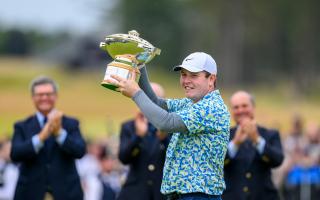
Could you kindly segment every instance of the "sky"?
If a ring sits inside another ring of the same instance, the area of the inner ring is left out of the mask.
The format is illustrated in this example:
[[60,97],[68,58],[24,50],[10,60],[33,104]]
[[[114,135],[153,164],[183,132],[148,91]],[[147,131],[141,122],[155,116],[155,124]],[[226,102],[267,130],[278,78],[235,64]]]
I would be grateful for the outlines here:
[[0,0],[0,27],[10,28],[14,27],[23,28],[38,29],[45,32],[66,31],[76,33],[86,33],[91,32],[99,26],[99,23],[103,15],[102,6],[107,6],[113,3],[113,0],[37,0]]

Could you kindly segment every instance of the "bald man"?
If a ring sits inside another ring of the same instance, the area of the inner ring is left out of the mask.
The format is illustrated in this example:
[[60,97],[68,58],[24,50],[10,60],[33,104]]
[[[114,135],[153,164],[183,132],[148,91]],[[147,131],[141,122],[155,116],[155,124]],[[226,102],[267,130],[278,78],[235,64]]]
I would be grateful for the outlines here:
[[255,119],[255,102],[252,95],[245,91],[238,91],[233,94],[230,100],[230,104],[232,116],[237,126],[230,129],[230,140],[225,161],[224,172],[226,184],[226,189],[223,195],[223,200],[271,200],[275,200],[279,199],[277,191],[271,179],[271,169],[280,165],[284,158],[282,150],[281,143],[278,131],[265,128],[258,125]]
[[[165,200],[164,196],[160,192],[160,188],[162,179],[163,165],[164,167],[166,149],[169,143],[169,139],[166,134],[157,130],[147,119],[141,112],[138,112],[135,118],[122,124],[120,135],[120,145],[119,158],[122,163],[130,167],[129,173],[126,181],[121,191],[120,192],[118,200]],[[164,90],[158,83],[151,83],[151,86],[156,95],[161,98],[164,98]]]

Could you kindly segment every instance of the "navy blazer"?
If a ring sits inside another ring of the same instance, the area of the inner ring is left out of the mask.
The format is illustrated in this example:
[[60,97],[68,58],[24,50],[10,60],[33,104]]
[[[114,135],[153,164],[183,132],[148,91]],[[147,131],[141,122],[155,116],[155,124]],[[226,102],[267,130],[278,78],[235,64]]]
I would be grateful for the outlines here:
[[55,200],[79,200],[83,199],[83,193],[80,182],[79,176],[76,169],[75,163],[75,159],[80,158],[85,154],[86,148],[85,143],[81,135],[79,127],[79,122],[75,119],[69,117],[63,116],[62,121],[62,126],[67,132],[67,136],[64,142],[61,146],[55,140],[54,136],[52,136],[46,140],[43,146],[37,154],[35,151],[32,142],[32,137],[41,131],[40,125],[36,116],[34,114],[23,121],[15,123],[14,128],[14,133],[12,141],[11,154],[11,159],[19,164],[20,173],[16,188],[14,200],[24,200],[28,199],[37,200],[43,200],[46,192],[50,191],[52,194]]
[[145,137],[141,138],[136,135],[134,121],[132,120],[122,124],[120,136],[120,142],[119,159],[124,164],[129,164],[130,168],[126,181],[120,192],[118,200],[147,200],[151,199],[158,200],[164,199],[164,196],[160,192],[160,188],[162,179],[162,175],[165,159],[167,147],[169,143],[169,139],[168,137],[163,141],[159,141],[156,135],[156,128],[149,123],[148,128],[148,132]]
[[[225,200],[235,200],[233,199],[242,200],[275,200],[279,199],[277,191],[271,179],[271,169],[280,165],[284,158],[280,139],[279,132],[275,130],[270,130],[262,127],[258,127],[258,131],[261,137],[264,138],[266,142],[264,150],[261,155],[253,145],[251,141],[247,140],[241,144],[235,157],[231,159],[227,151],[224,168],[224,173],[226,185],[226,189],[222,197]],[[232,140],[235,134],[236,128],[232,128],[230,132],[230,141]]]

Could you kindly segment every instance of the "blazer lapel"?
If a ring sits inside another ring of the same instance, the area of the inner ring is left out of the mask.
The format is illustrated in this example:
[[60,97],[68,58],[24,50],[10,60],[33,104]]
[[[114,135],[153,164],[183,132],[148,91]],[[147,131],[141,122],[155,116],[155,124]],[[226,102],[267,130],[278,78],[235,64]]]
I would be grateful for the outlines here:
[[31,138],[35,135],[39,133],[41,130],[41,128],[37,118],[36,115],[33,115],[31,118],[30,122],[27,126],[27,130],[29,131],[26,131],[27,137],[27,138]]

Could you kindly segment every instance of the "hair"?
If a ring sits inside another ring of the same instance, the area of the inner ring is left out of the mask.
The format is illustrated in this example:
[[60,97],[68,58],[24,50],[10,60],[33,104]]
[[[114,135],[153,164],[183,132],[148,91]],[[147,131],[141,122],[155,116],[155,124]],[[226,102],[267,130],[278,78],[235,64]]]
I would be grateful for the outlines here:
[[252,94],[248,93],[249,95],[250,101],[254,107],[255,105],[256,107],[256,103],[255,98]]
[[57,93],[58,89],[58,86],[54,80],[48,77],[44,76],[40,76],[35,78],[31,81],[30,88],[31,94],[34,95],[34,90],[36,86],[41,85],[48,84],[52,85],[53,88],[55,93]]
[[243,90],[240,90],[234,93],[233,94],[230,98],[230,102],[232,98],[235,94],[242,93],[248,95],[250,103],[255,107],[256,105],[255,98],[252,94],[248,92]]
[[[204,71],[205,73],[205,77],[207,78],[211,75],[212,75],[210,72]],[[214,90],[217,86],[217,78],[214,82]]]

